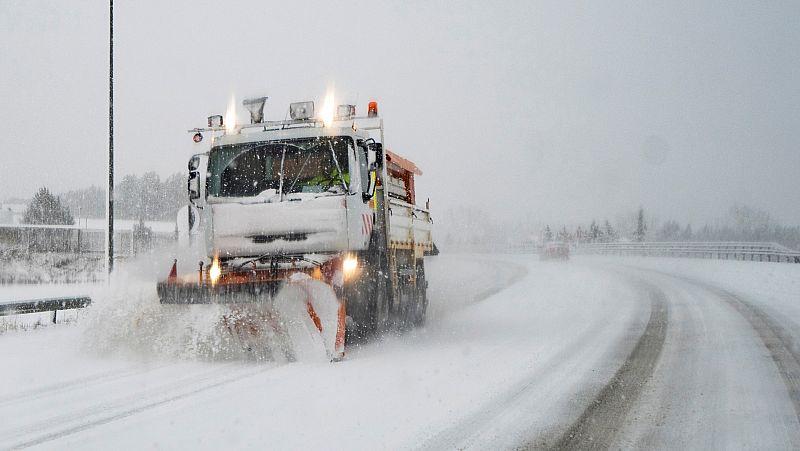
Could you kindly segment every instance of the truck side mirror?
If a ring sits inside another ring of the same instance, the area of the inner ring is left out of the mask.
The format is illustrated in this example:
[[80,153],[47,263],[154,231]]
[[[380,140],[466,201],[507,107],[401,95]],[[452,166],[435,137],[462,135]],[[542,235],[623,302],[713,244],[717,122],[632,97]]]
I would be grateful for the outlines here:
[[377,181],[377,168],[373,165],[369,170],[368,175],[369,173],[369,183],[367,191],[362,193],[363,202],[367,202],[374,197],[376,189]]
[[189,161],[188,166],[189,171],[188,186],[188,193],[190,201],[192,201],[200,198],[200,189],[199,180],[200,182],[199,171],[200,159],[198,155],[194,155]]
[[382,143],[378,143],[373,141],[368,144],[369,153],[370,158],[370,162],[374,162],[377,168],[381,168],[383,164],[383,154]]
[[188,194],[190,200],[195,200],[200,198],[199,178],[197,172],[191,172],[189,176],[188,185]]

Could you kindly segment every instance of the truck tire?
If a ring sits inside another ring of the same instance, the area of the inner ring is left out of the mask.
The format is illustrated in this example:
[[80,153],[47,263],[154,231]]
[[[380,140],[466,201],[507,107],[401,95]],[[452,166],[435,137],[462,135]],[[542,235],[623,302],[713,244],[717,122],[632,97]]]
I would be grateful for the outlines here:
[[361,266],[364,270],[358,280],[352,281],[346,289],[347,297],[347,311],[353,322],[348,327],[348,338],[353,339],[362,339],[382,332],[387,328],[389,311],[386,275],[370,264],[368,259],[364,259],[365,264]]
[[428,283],[425,277],[424,265],[422,261],[419,261],[416,266],[416,275],[415,300],[413,307],[411,321],[415,327],[419,327],[423,326],[425,322],[428,303],[427,292]]
[[383,333],[387,330],[389,323],[389,300],[387,287],[388,285],[386,276],[383,272],[379,272],[374,279],[374,286],[373,295],[370,300],[371,320],[371,332],[379,335]]

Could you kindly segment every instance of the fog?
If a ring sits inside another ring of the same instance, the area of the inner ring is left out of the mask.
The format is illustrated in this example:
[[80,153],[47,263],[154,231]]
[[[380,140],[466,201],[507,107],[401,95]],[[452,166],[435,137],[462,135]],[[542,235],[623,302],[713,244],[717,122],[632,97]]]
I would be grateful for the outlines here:
[[[800,2],[621,2],[596,4],[522,1],[499,5],[488,2],[238,2],[140,1],[115,4],[115,123],[116,175],[156,170],[162,177],[183,170],[190,155],[206,149],[207,143],[195,146],[186,130],[203,125],[207,115],[223,113],[231,96],[268,95],[266,118],[284,119],[290,101],[320,100],[331,85],[339,102],[356,102],[362,114],[369,100],[377,100],[385,120],[387,147],[415,161],[425,173],[417,181],[421,199],[431,198],[433,212],[455,206],[477,206],[496,220],[567,224],[627,214],[642,206],[655,217],[699,224],[721,216],[736,202],[764,210],[781,222],[800,224],[796,185],[800,158],[796,143],[800,120]],[[58,192],[105,183],[107,158],[108,6],[105,2],[1,1],[0,29],[2,69],[0,121],[0,201],[13,197],[29,198],[43,184]]]

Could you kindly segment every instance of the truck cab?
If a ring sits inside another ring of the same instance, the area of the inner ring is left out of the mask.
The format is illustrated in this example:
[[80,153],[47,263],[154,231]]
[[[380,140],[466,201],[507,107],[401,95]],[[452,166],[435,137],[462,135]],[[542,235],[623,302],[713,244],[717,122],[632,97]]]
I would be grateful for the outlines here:
[[373,209],[369,207],[375,191],[370,178],[370,154],[375,162],[375,150],[364,144],[368,138],[347,128],[300,128],[221,137],[208,154],[204,216],[207,253],[221,258],[252,257],[269,254],[292,255],[366,250],[369,240],[369,230],[363,225],[374,223]]
[[333,121],[313,117],[313,102],[303,102],[291,105],[292,120],[269,122],[251,110],[251,124],[223,126],[223,116],[209,116],[209,127],[190,130],[196,143],[203,140],[203,133],[211,136],[210,150],[192,157],[189,163],[189,212],[186,216],[191,238],[203,240],[209,263],[200,262],[200,277],[168,280],[158,285],[163,303],[188,303],[231,303],[259,297],[267,286],[279,286],[299,271],[332,285],[358,335],[406,325],[423,323],[427,303],[423,256],[433,248],[429,208],[415,205],[414,176],[423,174],[412,162],[384,149],[383,119],[377,116],[377,103],[370,102],[368,117],[356,117],[354,105],[341,105]]

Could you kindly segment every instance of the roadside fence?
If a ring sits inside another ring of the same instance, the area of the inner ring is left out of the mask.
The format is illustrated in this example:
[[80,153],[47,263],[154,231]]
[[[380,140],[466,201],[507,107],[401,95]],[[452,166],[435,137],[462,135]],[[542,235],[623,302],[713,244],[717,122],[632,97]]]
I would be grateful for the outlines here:
[[[104,254],[105,248],[106,230],[101,228],[88,228],[75,225],[34,225],[24,224],[6,225],[0,224],[0,249],[13,249],[27,253],[59,252],[81,254]],[[173,242],[177,239],[175,232],[155,232],[151,230],[134,228],[129,230],[116,230],[114,235],[115,247],[115,255],[122,257],[129,257],[152,250]]]
[[800,263],[800,253],[776,243],[766,242],[630,242],[618,243],[586,243],[577,245],[574,249],[575,254],[599,254],[678,257],[719,259],[776,262]]

